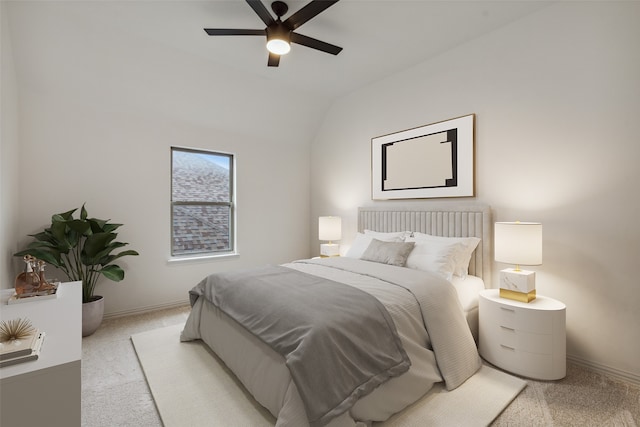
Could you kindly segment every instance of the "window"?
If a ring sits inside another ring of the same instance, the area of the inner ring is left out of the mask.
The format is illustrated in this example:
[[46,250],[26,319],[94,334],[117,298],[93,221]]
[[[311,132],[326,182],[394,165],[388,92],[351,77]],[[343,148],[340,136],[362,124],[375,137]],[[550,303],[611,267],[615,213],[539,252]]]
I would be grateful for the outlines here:
[[230,154],[172,147],[172,182],[171,187],[172,233],[171,256],[211,255],[234,252],[234,245],[234,156]]

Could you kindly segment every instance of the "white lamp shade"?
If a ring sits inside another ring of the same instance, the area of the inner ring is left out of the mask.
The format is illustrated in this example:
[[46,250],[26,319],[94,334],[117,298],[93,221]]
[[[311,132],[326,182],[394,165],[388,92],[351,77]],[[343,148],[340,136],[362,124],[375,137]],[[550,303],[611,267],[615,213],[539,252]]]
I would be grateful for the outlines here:
[[538,265],[542,264],[542,224],[530,222],[495,222],[495,261],[518,265]]
[[341,218],[334,216],[323,216],[319,218],[319,240],[330,241],[341,240]]

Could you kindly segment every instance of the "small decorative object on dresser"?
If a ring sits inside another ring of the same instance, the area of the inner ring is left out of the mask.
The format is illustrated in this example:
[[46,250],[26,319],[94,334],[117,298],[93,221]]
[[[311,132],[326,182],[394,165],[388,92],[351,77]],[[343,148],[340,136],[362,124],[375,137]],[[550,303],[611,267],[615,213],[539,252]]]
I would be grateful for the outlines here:
[[[36,332],[31,339],[28,340],[27,347],[23,350],[26,352],[19,355],[14,355],[15,353],[2,354],[0,358],[0,367],[3,367],[25,362],[34,361],[39,358],[42,345],[44,340],[45,334],[44,332]],[[12,344],[3,343],[6,347],[10,347]]]
[[529,302],[536,298],[535,281],[535,272],[520,269],[520,265],[540,265],[542,261],[542,225],[538,223],[516,221],[518,222],[495,222],[495,260],[504,263],[515,264],[515,268],[502,269],[500,273],[500,297],[525,302]]
[[16,277],[14,286],[15,292],[13,296],[8,300],[8,304],[13,304],[57,297],[57,291],[58,283],[51,283],[46,279],[44,271],[46,263],[30,255],[25,255],[23,259],[25,263],[25,270]]
[[44,335],[43,333],[34,328],[30,321],[24,318],[17,318],[5,321],[0,321],[0,367],[37,359]]
[[495,366],[526,377],[544,380],[554,380],[563,378],[566,374],[566,305],[554,299],[538,295],[536,299],[529,303],[500,298],[498,289],[489,289],[481,292],[479,302],[479,350],[482,357]]

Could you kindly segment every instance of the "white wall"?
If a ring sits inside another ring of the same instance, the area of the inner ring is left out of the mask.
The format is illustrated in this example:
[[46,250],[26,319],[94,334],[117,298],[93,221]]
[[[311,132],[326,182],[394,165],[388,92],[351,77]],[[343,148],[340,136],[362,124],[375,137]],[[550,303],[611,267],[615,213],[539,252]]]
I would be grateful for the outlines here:
[[[239,78],[231,79],[228,71],[220,70],[203,59],[135,35],[89,30],[88,23],[74,17],[74,7],[92,7],[90,3],[66,2],[15,2],[10,10],[20,101],[20,177],[11,181],[23,194],[19,207],[20,218],[11,222],[21,248],[31,240],[25,236],[48,226],[51,215],[85,204],[90,215],[124,224],[118,237],[141,255],[121,259],[127,275],[121,284],[102,279],[96,293],[106,296],[106,315],[124,313],[188,300],[187,291],[210,272],[281,262],[309,256],[308,219],[310,215],[309,176],[310,136],[315,130],[318,107],[293,94],[278,94],[278,88]],[[214,261],[168,263],[170,238],[170,149],[172,145],[225,151],[236,154],[237,176],[238,248],[241,256]],[[33,38],[29,28],[49,29],[50,39]],[[278,110],[265,108],[278,95],[284,102]]]
[[[378,203],[370,200],[370,138],[475,112],[476,116],[476,200],[491,205],[495,220],[521,220],[542,221],[544,228],[544,264],[536,268],[538,293],[560,299],[567,304],[568,354],[574,359],[634,380],[640,380],[640,297],[636,267],[640,250],[640,191],[639,144],[636,125],[640,111],[640,2],[562,2],[371,86],[344,97],[332,107],[312,146],[312,218],[328,214],[342,215],[344,230],[343,251],[356,229],[356,206]],[[317,228],[311,225],[311,250],[317,252]],[[496,287],[497,273],[505,265],[494,265],[494,282],[487,285]]]
[[2,55],[0,61],[0,118],[1,122],[0,139],[0,191],[1,195],[0,204],[0,288],[14,286],[15,273],[13,255],[17,250],[18,231],[16,225],[18,220],[19,204],[19,193],[18,144],[18,97],[8,18],[5,2],[0,2],[0,36],[1,42],[0,51]]
[[[476,200],[492,205],[496,220],[540,220],[545,226],[544,265],[537,267],[539,292],[563,300],[567,305],[569,355],[622,375],[640,378],[639,296],[634,265],[640,252],[640,227],[635,226],[640,209],[637,160],[640,152],[634,125],[640,108],[640,53],[636,46],[640,36],[640,2],[563,2],[339,100],[330,111],[310,149],[309,142],[316,133],[316,119],[325,109],[306,98],[244,78],[239,70],[222,70],[199,58],[135,34],[113,32],[76,18],[73,7],[94,7],[91,2],[14,2],[10,8],[11,33],[7,34],[6,2],[2,2],[2,151],[0,229],[2,287],[9,287],[20,263],[9,272],[9,254],[29,242],[25,236],[47,225],[51,214],[87,203],[90,214],[124,223],[120,236],[142,255],[122,259],[127,273],[124,283],[101,282],[97,291],[107,297],[107,315],[185,301],[187,290],[208,273],[224,269],[279,262],[318,253],[317,216],[331,214],[343,215],[346,236],[355,231],[355,207],[370,203],[370,141],[372,137],[471,113],[476,113]],[[238,155],[239,258],[222,261],[169,265],[169,147],[173,145],[230,151]],[[41,28],[49,37],[34,37],[33,27]],[[278,110],[267,108],[278,97]]]

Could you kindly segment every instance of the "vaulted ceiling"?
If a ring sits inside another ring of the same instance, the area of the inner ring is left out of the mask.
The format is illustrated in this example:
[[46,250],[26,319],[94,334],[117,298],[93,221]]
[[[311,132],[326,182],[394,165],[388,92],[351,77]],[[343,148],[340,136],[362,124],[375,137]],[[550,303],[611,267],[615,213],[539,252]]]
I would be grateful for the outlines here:
[[[296,92],[329,102],[337,97],[431,58],[462,43],[510,23],[549,4],[541,1],[460,1],[342,0],[299,28],[297,32],[343,47],[342,51],[337,57],[294,44],[291,53],[282,57],[279,68],[266,67],[267,54],[264,38],[252,36],[209,37],[202,28],[264,28],[264,24],[243,0],[177,1],[134,1],[128,0],[106,1],[20,1],[10,2],[9,15],[13,46],[18,72],[34,75],[61,72],[54,64],[63,62],[77,67],[79,59],[90,74],[94,73],[98,79],[110,66],[108,62],[100,63],[99,56],[104,55],[110,60],[137,44],[141,58],[157,50],[193,56],[217,70],[213,78],[234,80],[252,88],[268,86],[271,93]],[[283,19],[303,7],[309,0],[287,0],[289,11]],[[166,55],[168,63],[179,57]],[[163,67],[161,62],[148,67]],[[270,11],[270,2],[264,1],[266,6]]]

